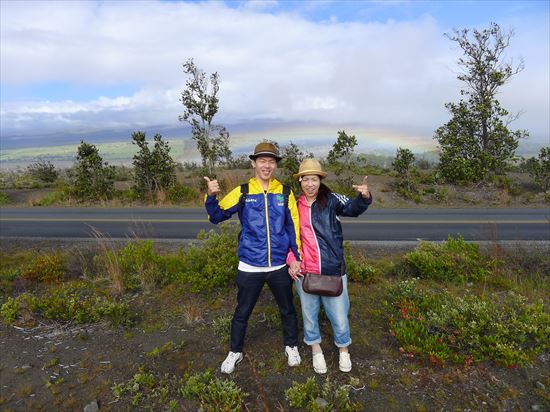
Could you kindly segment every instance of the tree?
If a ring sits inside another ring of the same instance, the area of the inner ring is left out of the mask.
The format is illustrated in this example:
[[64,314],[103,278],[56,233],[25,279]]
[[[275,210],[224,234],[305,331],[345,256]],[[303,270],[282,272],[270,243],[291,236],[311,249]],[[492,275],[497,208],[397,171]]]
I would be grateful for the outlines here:
[[176,179],[175,171],[176,169],[176,164],[169,153],[171,149],[168,143],[162,140],[162,136],[157,133],[154,137],[154,146],[151,152],[144,132],[139,131],[132,133],[132,143],[140,148],[133,158],[136,191],[142,198],[146,197],[152,200],[161,191],[165,191],[174,186]]
[[109,166],[107,162],[104,162],[96,146],[85,142],[82,139],[77,151],[77,162],[74,173],[74,183],[73,192],[78,198],[90,200],[107,199],[112,196],[114,189],[114,175],[115,173],[114,166]]
[[541,187],[544,192],[550,192],[550,146],[541,148],[538,158],[532,157],[526,161],[526,167],[529,174],[533,179],[535,183]]
[[393,169],[397,172],[398,178],[398,184],[403,191],[410,197],[411,194],[416,191],[416,188],[413,179],[412,173],[414,169],[412,166],[415,159],[414,153],[408,149],[399,147],[396,152],[396,156],[392,164]]
[[299,146],[292,142],[282,148],[281,153],[282,160],[280,161],[280,165],[282,172],[281,180],[290,186],[294,193],[300,192],[300,186],[298,181],[293,178],[293,174],[297,173],[301,162],[307,157],[314,157],[311,153],[306,156]]
[[515,33],[511,30],[504,34],[498,24],[492,22],[490,27],[481,31],[475,30],[471,34],[468,29],[454,30],[454,35],[444,34],[452,41],[457,43],[464,53],[457,63],[465,70],[456,77],[466,84],[460,94],[466,98],[457,103],[448,103],[444,106],[451,112],[451,120],[436,130],[434,138],[440,143],[440,158],[439,169],[442,177],[449,182],[455,183],[466,182],[478,182],[487,177],[488,173],[501,174],[505,172],[508,163],[513,157],[518,146],[519,139],[529,135],[525,130],[509,130],[508,125],[520,115],[512,116],[502,107],[496,97],[499,89],[525,67],[522,60],[516,66],[504,61],[503,53],[509,45],[511,38]]
[[39,180],[45,183],[51,183],[55,182],[59,174],[54,165],[50,161],[39,159],[38,161],[28,166],[27,169],[28,173],[34,178]]
[[213,176],[214,167],[219,163],[229,163],[231,159],[231,151],[229,147],[229,134],[224,127],[213,124],[213,119],[218,110],[219,75],[216,71],[207,78],[205,72],[196,66],[193,59],[189,59],[183,66],[185,73],[190,76],[186,83],[185,89],[181,94],[180,100],[185,107],[184,114],[178,117],[180,121],[189,123],[192,128],[192,138],[196,141],[198,149],[201,155],[203,166],[209,176]]
[[355,147],[358,143],[356,137],[352,135],[347,135],[343,130],[338,132],[337,140],[328,154],[327,159],[330,169],[335,173],[338,183],[343,189],[347,188],[351,190],[354,174],[356,167],[353,158]]

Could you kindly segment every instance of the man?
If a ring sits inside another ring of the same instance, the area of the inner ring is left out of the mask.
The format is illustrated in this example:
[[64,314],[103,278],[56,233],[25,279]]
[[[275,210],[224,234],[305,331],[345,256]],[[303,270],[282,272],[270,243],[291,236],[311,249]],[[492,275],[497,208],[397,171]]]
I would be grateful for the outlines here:
[[[300,267],[298,214],[294,195],[272,176],[281,158],[276,147],[270,143],[261,143],[255,146],[254,154],[249,156],[256,175],[248,183],[237,187],[230,192],[219,202],[217,198],[220,189],[217,181],[204,177],[207,183],[207,195],[205,205],[210,221],[215,224],[230,218],[234,213],[238,213],[242,228],[239,239],[238,255],[239,259],[238,272],[236,282],[238,287],[237,304],[231,323],[231,334],[230,351],[221,366],[221,372],[229,374],[233,372],[236,364],[244,358],[242,354],[248,319],[254,308],[263,286],[267,282],[277,302],[282,320],[285,350],[289,366],[298,366],[301,360],[298,349],[297,317],[293,302],[292,281],[288,271],[296,272]],[[291,263],[290,270],[286,263],[288,253],[293,253],[296,260]]]

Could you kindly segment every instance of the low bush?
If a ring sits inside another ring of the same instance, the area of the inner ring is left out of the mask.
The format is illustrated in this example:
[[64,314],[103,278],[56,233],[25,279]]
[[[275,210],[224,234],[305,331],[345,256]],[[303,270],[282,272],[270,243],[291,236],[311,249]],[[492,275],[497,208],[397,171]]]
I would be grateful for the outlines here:
[[219,233],[213,230],[206,232],[202,231],[196,238],[202,242],[189,247],[187,251],[180,249],[177,254],[158,255],[155,251],[152,241],[139,240],[128,242],[124,248],[117,251],[102,240],[103,252],[94,258],[94,263],[108,274],[114,291],[118,293],[148,289],[173,283],[189,285],[192,292],[208,291],[218,287],[227,286],[231,280],[235,278],[238,263],[237,248],[239,226],[228,223],[220,225],[222,229]]
[[61,253],[57,252],[58,253],[45,253],[37,255],[27,266],[22,269],[21,274],[22,277],[33,281],[51,283],[60,283],[63,279],[64,275],[66,271],[63,257]]
[[50,185],[42,181],[29,173],[22,173],[16,178],[15,183],[15,188],[20,189],[34,189],[48,187],[46,186]]
[[118,400],[125,396],[130,396],[130,407],[142,410],[189,410],[179,403],[182,401],[187,402],[200,402],[200,410],[213,412],[222,411],[240,411],[245,409],[245,399],[248,395],[231,380],[223,380],[216,378],[211,370],[193,375],[186,374],[183,379],[171,374],[160,376],[154,371],[148,371],[141,365],[137,371],[128,382],[113,385],[111,389],[114,395]]
[[201,410],[214,412],[221,411],[232,411],[239,412],[244,409],[245,404],[245,400],[248,394],[241,389],[236,383],[230,380],[223,380],[216,378],[211,370],[207,370],[206,372],[189,376],[185,385],[182,386],[181,393],[185,398],[193,400],[194,399],[199,401],[201,406]]
[[12,293],[14,289],[14,282],[20,275],[20,270],[17,268],[5,268],[1,267],[0,270],[0,303],[2,303],[4,297]]
[[47,206],[58,205],[68,201],[71,198],[68,192],[64,190],[57,189],[46,194],[38,200],[33,201],[33,206],[41,206],[45,207]]
[[453,238],[449,236],[447,241],[437,244],[425,241],[421,241],[418,247],[412,252],[405,254],[404,259],[411,269],[412,274],[421,278],[462,283],[462,282],[477,281],[483,279],[490,273],[494,263],[490,258],[483,256],[479,249],[479,245],[472,243],[466,243],[462,237]]
[[55,182],[59,175],[59,173],[51,162],[47,160],[39,159],[38,161],[28,166],[27,169],[27,173],[39,181],[48,184]]
[[130,404],[132,409],[140,407],[143,410],[179,410],[177,400],[172,398],[180,385],[179,381],[176,377],[166,374],[162,377],[158,378],[154,373],[145,371],[144,367],[140,366],[138,370],[128,382],[113,385],[111,389],[117,400],[126,395],[130,396]]
[[128,304],[114,300],[108,296],[97,292],[88,284],[83,281],[70,284],[66,284],[41,295],[36,295],[26,292],[14,298],[10,297],[0,308],[0,315],[5,322],[10,324],[20,319],[25,323],[39,316],[49,320],[70,321],[81,324],[107,320],[114,325],[132,324],[136,319],[135,315],[130,312]]
[[536,356],[550,347],[550,314],[544,311],[543,301],[529,304],[521,295],[509,291],[505,296],[496,295],[478,296],[468,292],[462,297],[456,297],[445,291],[421,290],[416,279],[410,279],[401,282],[392,288],[389,295],[389,318],[390,332],[399,342],[401,352],[411,357],[418,355],[438,364],[442,364],[447,361],[466,364],[487,360],[492,360],[510,367],[528,364]]
[[223,342],[229,342],[230,338],[231,330],[232,314],[224,314],[226,315],[221,315],[215,318],[212,322],[212,327],[215,332],[217,336],[221,338]]
[[[358,402],[354,403],[349,400],[349,385],[335,386],[327,379],[320,388],[314,377],[310,377],[302,384],[293,381],[292,387],[285,391],[285,396],[292,408],[298,408],[308,412],[325,411],[330,411],[334,410],[351,412],[364,410],[364,406]],[[327,402],[322,407],[319,400]]]
[[167,191],[167,197],[170,202],[177,203],[186,203],[195,202],[199,196],[199,194],[194,188],[177,183],[170,187]]
[[140,288],[146,289],[157,285],[161,285],[165,283],[165,272],[162,257],[157,254],[154,250],[152,241],[137,240],[129,242],[126,245],[118,254],[118,261],[124,285],[127,290],[134,291]]
[[23,173],[20,169],[16,170],[0,170],[0,189],[11,189],[15,188],[15,182],[20,174]]
[[173,275],[178,279],[178,282],[189,284],[193,292],[208,291],[216,287],[226,286],[235,278],[238,264],[237,247],[240,226],[228,222],[220,225],[220,233],[213,230],[207,232],[201,231],[196,239],[201,240],[200,244],[191,246],[185,254],[181,256],[182,260],[176,265],[172,261],[172,267],[179,272]]
[[2,206],[6,205],[10,203],[10,199],[8,194],[4,192],[0,192],[0,206]]
[[366,283],[370,282],[375,278],[380,275],[380,272],[376,266],[372,264],[370,260],[362,253],[353,253],[352,249],[349,242],[344,242],[344,250],[346,265],[346,269],[348,280]]

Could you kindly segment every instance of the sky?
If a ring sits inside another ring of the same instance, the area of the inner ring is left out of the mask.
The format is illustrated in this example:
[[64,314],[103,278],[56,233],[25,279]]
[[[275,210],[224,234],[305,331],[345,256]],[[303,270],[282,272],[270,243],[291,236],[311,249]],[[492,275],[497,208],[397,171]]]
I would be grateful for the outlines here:
[[492,22],[515,33],[505,53],[506,60],[516,64],[523,59],[525,68],[500,89],[498,97],[503,107],[521,115],[510,127],[530,131],[529,144],[537,146],[550,145],[550,1],[259,1],[1,1],[0,62],[0,144],[5,147],[54,144],[62,135],[73,136],[76,144],[82,138],[146,129],[181,130],[181,136],[190,133],[178,119],[184,109],[179,99],[187,79],[181,65],[190,58],[207,73],[217,72],[220,76],[219,109],[214,122],[228,127],[233,146],[246,146],[262,138],[292,140],[300,144],[312,144],[326,138],[336,139],[338,129],[357,136],[360,144],[376,149],[406,147],[419,151],[434,148],[433,131],[450,119],[444,103],[459,101],[462,84],[456,78],[461,69],[456,63],[462,54],[456,44],[443,35],[457,29],[484,29]]

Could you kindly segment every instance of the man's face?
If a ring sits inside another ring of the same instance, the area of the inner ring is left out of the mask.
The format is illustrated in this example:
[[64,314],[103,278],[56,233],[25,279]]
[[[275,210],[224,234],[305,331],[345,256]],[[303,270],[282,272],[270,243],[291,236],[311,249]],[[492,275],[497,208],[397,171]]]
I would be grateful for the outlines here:
[[277,163],[275,159],[271,157],[257,157],[256,160],[251,160],[252,166],[255,170],[256,176],[259,180],[264,181],[269,181],[273,173],[277,167]]

